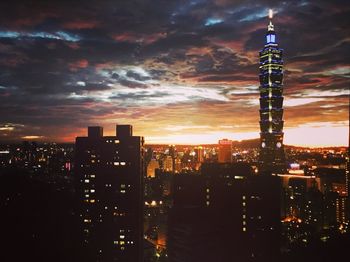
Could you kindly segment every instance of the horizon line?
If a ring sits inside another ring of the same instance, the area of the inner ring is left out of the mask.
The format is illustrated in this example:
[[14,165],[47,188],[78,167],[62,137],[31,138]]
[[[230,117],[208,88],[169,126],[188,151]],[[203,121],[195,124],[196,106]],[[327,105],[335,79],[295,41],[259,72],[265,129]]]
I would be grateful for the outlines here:
[[[75,144],[75,141],[71,141],[63,142],[43,140],[31,139],[25,139],[21,140],[15,140],[6,142],[0,140],[0,145],[10,145],[19,144],[25,142],[34,142],[42,144],[48,143],[49,144]],[[179,146],[201,146],[206,145],[210,146],[219,145],[218,143],[164,143],[144,143],[144,145],[153,146],[172,146],[170,145]],[[308,148],[312,149],[323,148],[349,148],[349,145],[300,145],[286,144],[282,144],[286,147],[293,147]],[[233,142],[239,143],[256,140],[261,139],[259,138],[252,138],[254,139],[234,140],[230,140]],[[257,147],[253,147],[255,148],[259,148],[258,145]],[[110,136],[106,136],[104,137],[108,137]]]

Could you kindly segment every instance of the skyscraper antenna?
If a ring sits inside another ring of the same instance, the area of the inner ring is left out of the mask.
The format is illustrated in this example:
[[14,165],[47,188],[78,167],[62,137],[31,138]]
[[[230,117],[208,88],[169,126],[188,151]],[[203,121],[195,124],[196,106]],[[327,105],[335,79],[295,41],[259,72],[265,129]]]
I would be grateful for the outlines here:
[[268,31],[274,31],[274,27],[271,20],[272,20],[273,16],[273,9],[269,9],[269,16],[268,14],[270,21],[268,27]]
[[273,17],[273,10],[271,9],[269,9],[269,19],[272,19]]

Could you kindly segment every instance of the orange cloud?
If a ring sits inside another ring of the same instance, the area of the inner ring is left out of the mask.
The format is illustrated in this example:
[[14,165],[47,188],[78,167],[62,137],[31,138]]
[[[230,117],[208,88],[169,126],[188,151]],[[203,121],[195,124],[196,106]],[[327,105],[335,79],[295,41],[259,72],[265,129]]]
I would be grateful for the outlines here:
[[73,20],[75,21],[70,21],[63,24],[63,27],[67,29],[90,29],[98,27],[99,23],[100,24],[98,21],[90,20],[89,21],[85,20]]
[[78,70],[78,69],[82,69],[88,67],[89,63],[88,60],[84,59],[81,59],[74,62],[70,63],[69,64],[69,69],[74,72]]
[[146,34],[142,34],[131,32],[125,32],[121,34],[116,34],[112,36],[113,39],[119,42],[142,42],[146,44],[150,44],[159,40],[166,37],[166,34],[162,32]]

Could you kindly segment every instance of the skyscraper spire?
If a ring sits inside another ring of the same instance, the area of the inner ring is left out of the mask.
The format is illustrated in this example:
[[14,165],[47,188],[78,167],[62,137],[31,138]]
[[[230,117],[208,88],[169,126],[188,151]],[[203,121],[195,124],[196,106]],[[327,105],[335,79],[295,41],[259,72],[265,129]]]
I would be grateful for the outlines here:
[[274,24],[273,26],[271,19],[268,26],[268,31],[274,31]]
[[268,31],[274,31],[274,24],[273,26],[271,19],[272,21],[273,15],[273,10],[271,9],[269,9],[269,17],[270,21],[268,27]]
[[271,20],[273,17],[273,10],[271,9],[269,9],[269,19]]
[[[283,143],[283,94],[283,88],[282,84],[283,76],[283,62],[282,58],[283,50],[279,48],[276,40],[276,36],[272,22],[270,19],[266,34],[266,40],[264,48],[259,52],[260,62],[260,72],[259,76],[260,80],[260,135],[261,139],[259,160],[260,164],[260,170],[264,173],[277,173],[284,172],[285,168],[285,159]],[[273,13],[270,8],[269,14],[269,18],[272,19]]]

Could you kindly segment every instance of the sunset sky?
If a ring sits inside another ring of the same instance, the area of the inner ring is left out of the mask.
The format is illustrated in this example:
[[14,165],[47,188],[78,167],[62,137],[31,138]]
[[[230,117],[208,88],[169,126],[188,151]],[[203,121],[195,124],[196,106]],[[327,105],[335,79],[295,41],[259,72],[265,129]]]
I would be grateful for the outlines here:
[[101,1],[79,0],[72,1],[58,0],[19,1],[13,0],[0,2],[0,141],[19,141],[25,139],[44,141],[73,142],[76,136],[86,135],[86,127],[90,125],[104,125],[105,134],[114,134],[114,124],[133,124],[136,135],[145,136],[146,143],[185,143],[189,144],[216,143],[218,139],[227,138],[239,140],[259,137],[259,112],[258,51],[263,48],[268,19],[268,9],[272,8],[275,14],[273,20],[279,44],[284,50],[284,95],[285,145],[326,146],[348,145],[349,135],[350,39],[349,29],[350,1],[303,1],[272,1],[198,0],[191,1],[169,0],[105,0]]

